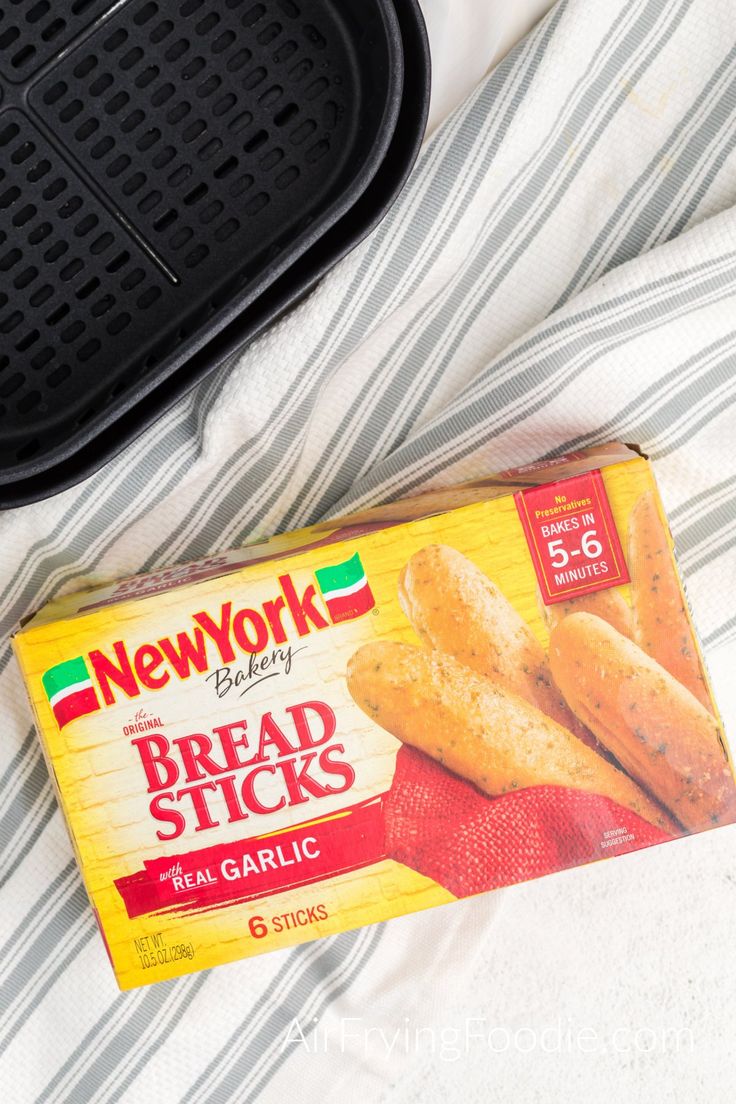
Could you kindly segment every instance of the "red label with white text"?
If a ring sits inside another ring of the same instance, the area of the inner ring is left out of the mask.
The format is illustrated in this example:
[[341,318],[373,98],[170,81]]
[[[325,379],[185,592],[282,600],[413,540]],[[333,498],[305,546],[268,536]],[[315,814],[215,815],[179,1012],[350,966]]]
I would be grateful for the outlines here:
[[515,498],[545,606],[553,604],[626,583],[629,577],[621,544],[601,473],[597,470],[579,476],[519,492]]
[[350,807],[326,820],[299,825],[285,832],[214,845],[207,848],[145,861],[141,870],[116,880],[115,885],[124,901],[128,916],[132,918],[151,913],[175,912],[180,914],[209,907],[218,907],[283,892],[376,863],[385,857],[385,849],[382,802],[380,797]]

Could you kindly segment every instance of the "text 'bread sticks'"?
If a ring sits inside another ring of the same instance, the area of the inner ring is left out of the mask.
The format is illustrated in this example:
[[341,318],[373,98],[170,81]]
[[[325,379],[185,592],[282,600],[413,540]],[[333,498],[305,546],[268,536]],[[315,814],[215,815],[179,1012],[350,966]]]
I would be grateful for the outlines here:
[[550,630],[565,617],[576,612],[585,612],[597,615],[610,624],[625,636],[633,638],[632,611],[618,589],[608,589],[548,606],[544,606],[540,601],[548,626]]
[[530,703],[463,665],[451,656],[403,643],[386,641],[368,644],[360,648],[349,661],[347,679],[351,695],[365,713],[396,738],[419,749],[492,797],[517,789],[541,784],[566,786],[609,797],[667,831],[678,832],[669,817],[635,782]]
[[589,614],[576,613],[565,619],[552,632],[550,653],[553,672],[570,705],[628,772],[655,795],[690,832],[733,820],[736,815],[736,789],[714,716],[700,704],[693,694],[651,657],[601,619]]
[[559,690],[554,685],[544,650],[531,629],[496,585],[470,560],[454,548],[431,544],[417,552],[410,559],[399,578],[399,599],[404,612],[422,641],[432,648],[450,655],[477,673],[486,676],[521,697],[592,746],[596,743],[567,706]]
[[647,492],[638,499],[631,512],[629,523],[629,562],[632,584],[632,595],[635,623],[635,639],[642,649],[692,692],[705,708],[711,710],[711,701],[686,608],[682,589],[676,573],[666,529],[652,492]]

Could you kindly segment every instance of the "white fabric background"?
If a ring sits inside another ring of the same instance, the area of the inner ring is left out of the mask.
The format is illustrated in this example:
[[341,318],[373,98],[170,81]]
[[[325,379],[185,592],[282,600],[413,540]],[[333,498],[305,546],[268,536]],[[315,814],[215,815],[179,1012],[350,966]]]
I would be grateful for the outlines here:
[[482,78],[534,24],[550,7],[554,0],[421,0],[430,38],[433,67],[433,82],[429,126],[429,134],[472,91]]

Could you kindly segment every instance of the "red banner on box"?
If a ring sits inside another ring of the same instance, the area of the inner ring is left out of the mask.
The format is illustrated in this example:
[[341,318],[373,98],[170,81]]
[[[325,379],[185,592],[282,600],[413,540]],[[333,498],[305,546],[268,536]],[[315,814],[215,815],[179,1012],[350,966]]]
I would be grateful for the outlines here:
[[282,832],[222,844],[186,853],[144,862],[144,869],[114,882],[130,918],[153,913],[199,911],[267,896],[349,872],[385,859],[385,837],[381,797],[342,810],[322,821],[303,824]]
[[629,582],[628,570],[601,473],[596,471],[519,492],[515,500],[530,552],[544,603],[550,605]]

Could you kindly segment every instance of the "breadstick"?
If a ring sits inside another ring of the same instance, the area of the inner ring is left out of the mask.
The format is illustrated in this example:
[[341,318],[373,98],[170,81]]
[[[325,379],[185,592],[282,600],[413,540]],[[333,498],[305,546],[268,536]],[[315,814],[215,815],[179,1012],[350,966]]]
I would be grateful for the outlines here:
[[601,619],[589,614],[576,613],[563,620],[552,632],[550,650],[552,670],[571,707],[631,776],[644,786],[691,832],[736,820],[736,787],[715,719],[688,690],[651,657]]
[[632,612],[626,601],[616,587],[604,590],[548,606],[543,606],[540,600],[546,620],[550,630],[565,617],[575,612],[585,612],[597,615],[610,624],[625,636],[633,638]]
[[626,775],[581,742],[566,729],[521,698],[444,654],[400,642],[369,643],[358,650],[349,661],[347,679],[349,691],[360,708],[373,720],[404,743],[415,746],[490,796],[535,785],[560,785],[609,797],[667,831],[679,832],[666,813]]
[[499,589],[481,570],[459,551],[447,546],[430,545],[414,554],[399,577],[399,599],[404,612],[422,641],[434,649],[447,653],[477,673],[490,678],[535,706],[591,746],[596,742],[575,717],[554,685],[544,650],[532,631]]
[[701,666],[698,650],[688,616],[681,587],[676,572],[664,524],[658,510],[654,495],[651,491],[642,495],[633,506],[629,522],[629,562],[632,584],[632,595],[635,620],[635,642],[694,694],[704,707],[712,712],[713,707]]

